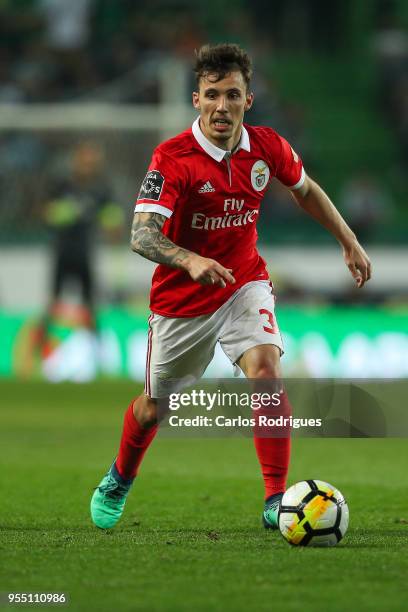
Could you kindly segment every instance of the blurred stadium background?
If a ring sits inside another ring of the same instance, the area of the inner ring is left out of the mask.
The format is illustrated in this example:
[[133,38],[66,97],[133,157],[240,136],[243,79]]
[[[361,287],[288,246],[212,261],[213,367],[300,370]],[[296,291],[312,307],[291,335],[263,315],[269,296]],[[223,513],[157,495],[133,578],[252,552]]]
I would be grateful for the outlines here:
[[[408,222],[406,177],[408,166],[408,3],[400,1],[303,0],[209,0],[192,3],[185,0],[0,0],[0,376],[86,381],[99,377],[129,377],[142,381],[144,372],[149,282],[154,265],[129,252],[128,237],[134,202],[154,145],[188,127],[194,117],[190,102],[193,83],[191,68],[194,49],[206,42],[237,42],[249,50],[254,59],[256,103],[246,119],[249,123],[270,125],[288,139],[303,157],[307,172],[324,187],[360,238],[373,261],[374,277],[363,291],[356,290],[344,265],[339,247],[323,229],[297,210],[287,193],[274,186],[265,200],[259,228],[261,251],[267,260],[278,296],[278,318],[286,341],[285,372],[289,376],[408,377]],[[68,230],[71,251],[78,251],[78,224],[84,223],[90,231],[95,283],[95,323],[82,305],[77,285],[65,286],[58,304],[52,303],[51,288],[58,236]],[[89,185],[98,186],[100,206],[82,220],[75,196],[57,186],[72,179],[77,166],[91,177]],[[231,375],[230,365],[218,352],[208,374]]]

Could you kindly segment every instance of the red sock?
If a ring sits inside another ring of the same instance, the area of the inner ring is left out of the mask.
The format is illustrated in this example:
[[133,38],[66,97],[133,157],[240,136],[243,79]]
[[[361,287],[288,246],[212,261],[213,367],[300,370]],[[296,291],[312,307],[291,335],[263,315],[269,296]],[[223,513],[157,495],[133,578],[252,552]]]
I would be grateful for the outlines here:
[[[254,442],[264,481],[265,489],[265,500],[274,494],[285,491],[290,457],[290,448],[291,444],[290,433],[290,429],[277,431],[267,427],[268,426],[256,427],[254,433]],[[291,415],[291,407],[286,392],[281,394],[281,401],[280,406],[277,410],[269,409],[262,409],[255,411],[255,419],[257,414],[275,418],[280,416],[287,417]],[[278,435],[285,435],[288,437],[275,437]]]
[[146,451],[153,439],[158,429],[158,424],[148,429],[143,429],[135,418],[133,412],[133,400],[125,413],[123,431],[118,456],[116,460],[116,467],[121,477],[126,480],[133,479],[136,475],[140,464]]

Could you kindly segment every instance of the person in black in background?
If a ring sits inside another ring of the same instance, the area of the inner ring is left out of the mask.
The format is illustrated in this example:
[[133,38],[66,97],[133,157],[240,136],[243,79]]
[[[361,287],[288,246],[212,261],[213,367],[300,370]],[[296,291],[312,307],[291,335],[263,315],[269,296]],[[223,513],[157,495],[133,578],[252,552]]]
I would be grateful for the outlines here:
[[66,178],[55,182],[50,191],[50,197],[45,206],[44,218],[53,235],[53,270],[51,300],[45,316],[38,329],[37,345],[43,347],[46,339],[47,329],[63,290],[68,282],[75,281],[80,291],[83,304],[87,310],[86,323],[91,330],[96,330],[96,324],[94,307],[95,285],[92,261],[94,240],[97,226],[101,227],[111,240],[118,237],[123,224],[123,212],[119,205],[112,200],[111,191],[104,174],[105,162],[103,151],[95,142],[81,142],[73,149],[71,174]]

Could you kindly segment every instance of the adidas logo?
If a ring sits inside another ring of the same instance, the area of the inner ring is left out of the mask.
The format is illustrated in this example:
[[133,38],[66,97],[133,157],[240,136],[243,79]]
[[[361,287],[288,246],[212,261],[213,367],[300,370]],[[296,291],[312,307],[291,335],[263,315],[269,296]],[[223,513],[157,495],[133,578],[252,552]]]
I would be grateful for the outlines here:
[[209,180],[198,190],[198,193],[204,193],[215,192],[215,190],[212,186]]

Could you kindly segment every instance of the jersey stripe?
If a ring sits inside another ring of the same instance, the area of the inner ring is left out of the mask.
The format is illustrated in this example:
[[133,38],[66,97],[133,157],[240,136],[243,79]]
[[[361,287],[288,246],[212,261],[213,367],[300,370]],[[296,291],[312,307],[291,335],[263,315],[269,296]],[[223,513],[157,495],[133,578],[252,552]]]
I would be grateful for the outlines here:
[[289,187],[290,190],[296,190],[300,188],[301,188],[304,183],[305,179],[305,172],[303,167],[302,166],[301,175],[299,181],[294,185]]
[[145,389],[146,393],[150,398],[151,388],[150,362],[151,361],[152,339],[152,333],[151,322],[154,316],[152,313],[149,317],[148,322],[149,331],[148,332],[148,342],[146,360],[146,370]]
[[172,217],[173,211],[165,207],[158,204],[136,204],[134,212],[152,212],[160,214],[168,218]]

